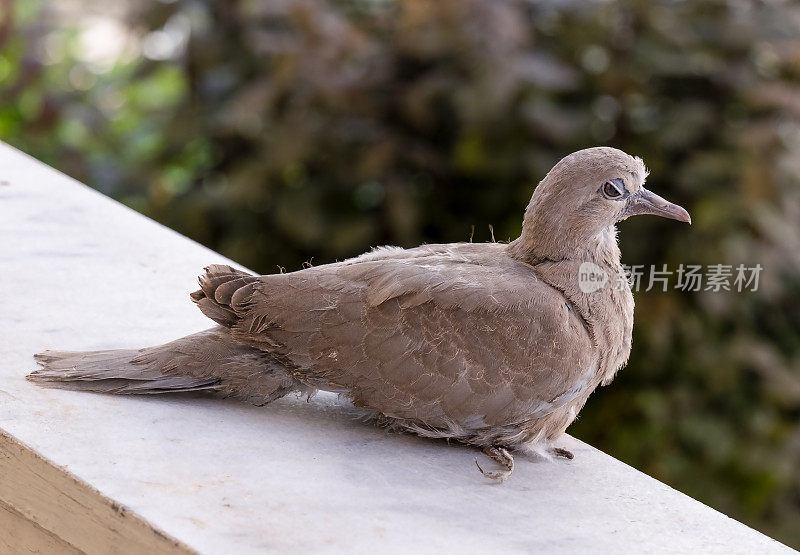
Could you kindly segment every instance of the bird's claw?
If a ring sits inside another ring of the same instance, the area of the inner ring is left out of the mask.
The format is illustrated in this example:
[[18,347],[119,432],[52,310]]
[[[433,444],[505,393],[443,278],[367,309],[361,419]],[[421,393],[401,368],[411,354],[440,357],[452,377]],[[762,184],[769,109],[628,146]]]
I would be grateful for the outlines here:
[[505,482],[512,474],[514,467],[514,461],[512,456],[505,448],[499,447],[488,447],[483,449],[483,453],[506,468],[504,470],[496,471],[485,471],[478,462],[477,458],[475,458],[475,463],[480,472],[486,477],[495,480],[501,483]]
[[508,469],[499,471],[487,471],[482,468],[478,462],[477,458],[475,458],[475,463],[479,471],[486,477],[490,479],[496,480],[500,483],[504,482],[509,478],[512,473],[512,469]]
[[555,456],[571,460],[574,458],[574,454],[570,451],[562,448],[555,447],[551,449],[551,453]]

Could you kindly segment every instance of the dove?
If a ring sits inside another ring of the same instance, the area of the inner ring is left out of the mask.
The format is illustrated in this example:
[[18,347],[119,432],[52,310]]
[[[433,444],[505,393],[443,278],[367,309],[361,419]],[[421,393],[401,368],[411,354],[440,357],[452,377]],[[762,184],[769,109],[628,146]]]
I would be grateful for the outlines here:
[[27,378],[44,385],[115,394],[155,394],[181,392],[208,392],[261,406],[290,393],[310,395],[319,390],[342,394],[385,427],[433,438],[446,438],[475,447],[501,465],[498,471],[480,471],[490,478],[505,481],[513,472],[515,450],[572,458],[572,453],[554,446],[598,386],[608,384],[626,363],[631,350],[634,298],[626,281],[619,287],[608,278],[601,287],[584,288],[581,278],[588,264],[598,275],[623,276],[615,224],[633,215],[651,214],[691,223],[689,212],[644,188],[648,172],[642,160],[610,147],[594,147],[570,154],[558,162],[538,184],[525,211],[520,237],[510,242],[430,244],[414,248],[380,247],[355,258],[287,273],[257,276],[226,265],[207,266],[191,299],[217,326],[163,345],[139,349],[83,352],[49,351],[34,355],[41,366]]

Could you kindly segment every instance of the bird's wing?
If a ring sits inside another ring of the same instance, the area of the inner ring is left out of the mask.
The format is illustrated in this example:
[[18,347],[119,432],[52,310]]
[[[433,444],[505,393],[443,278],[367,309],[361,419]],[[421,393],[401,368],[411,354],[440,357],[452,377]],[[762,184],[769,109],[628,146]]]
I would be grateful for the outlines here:
[[271,353],[291,367],[299,378],[322,389],[348,392],[357,404],[378,410],[387,415],[435,424],[436,419],[490,426],[517,421],[529,415],[544,416],[577,398],[594,378],[595,352],[582,322],[558,291],[538,280],[530,267],[500,256],[480,261],[434,249],[427,254],[416,251],[405,257],[395,251],[388,256],[357,259],[291,273],[254,277],[223,266],[211,266],[201,280],[202,289],[192,296],[205,314],[230,328],[235,339]]

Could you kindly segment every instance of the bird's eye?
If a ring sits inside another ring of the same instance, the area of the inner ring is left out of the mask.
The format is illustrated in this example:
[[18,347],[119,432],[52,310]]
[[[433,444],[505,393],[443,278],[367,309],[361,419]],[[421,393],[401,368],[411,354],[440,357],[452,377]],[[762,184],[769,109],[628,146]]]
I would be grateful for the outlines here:
[[602,190],[604,195],[608,198],[612,199],[620,197],[622,194],[622,192],[618,186],[614,181],[606,181],[603,186]]

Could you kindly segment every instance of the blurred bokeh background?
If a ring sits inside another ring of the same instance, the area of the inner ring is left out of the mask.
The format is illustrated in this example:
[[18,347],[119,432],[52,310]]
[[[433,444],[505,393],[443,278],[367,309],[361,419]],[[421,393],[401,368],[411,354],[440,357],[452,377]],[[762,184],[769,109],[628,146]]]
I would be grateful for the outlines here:
[[641,217],[621,224],[622,257],[627,264],[760,264],[764,267],[758,292],[638,292],[632,361],[612,385],[595,393],[570,432],[672,486],[795,547],[800,547],[800,4],[780,1],[399,0],[139,0],[127,2],[0,0],[0,138],[137,210],[262,273],[343,259],[376,245],[469,240],[490,240],[490,223],[498,240],[516,238],[532,188],[558,158],[579,148],[606,143],[643,157],[651,170],[650,188],[690,209],[693,226]]

